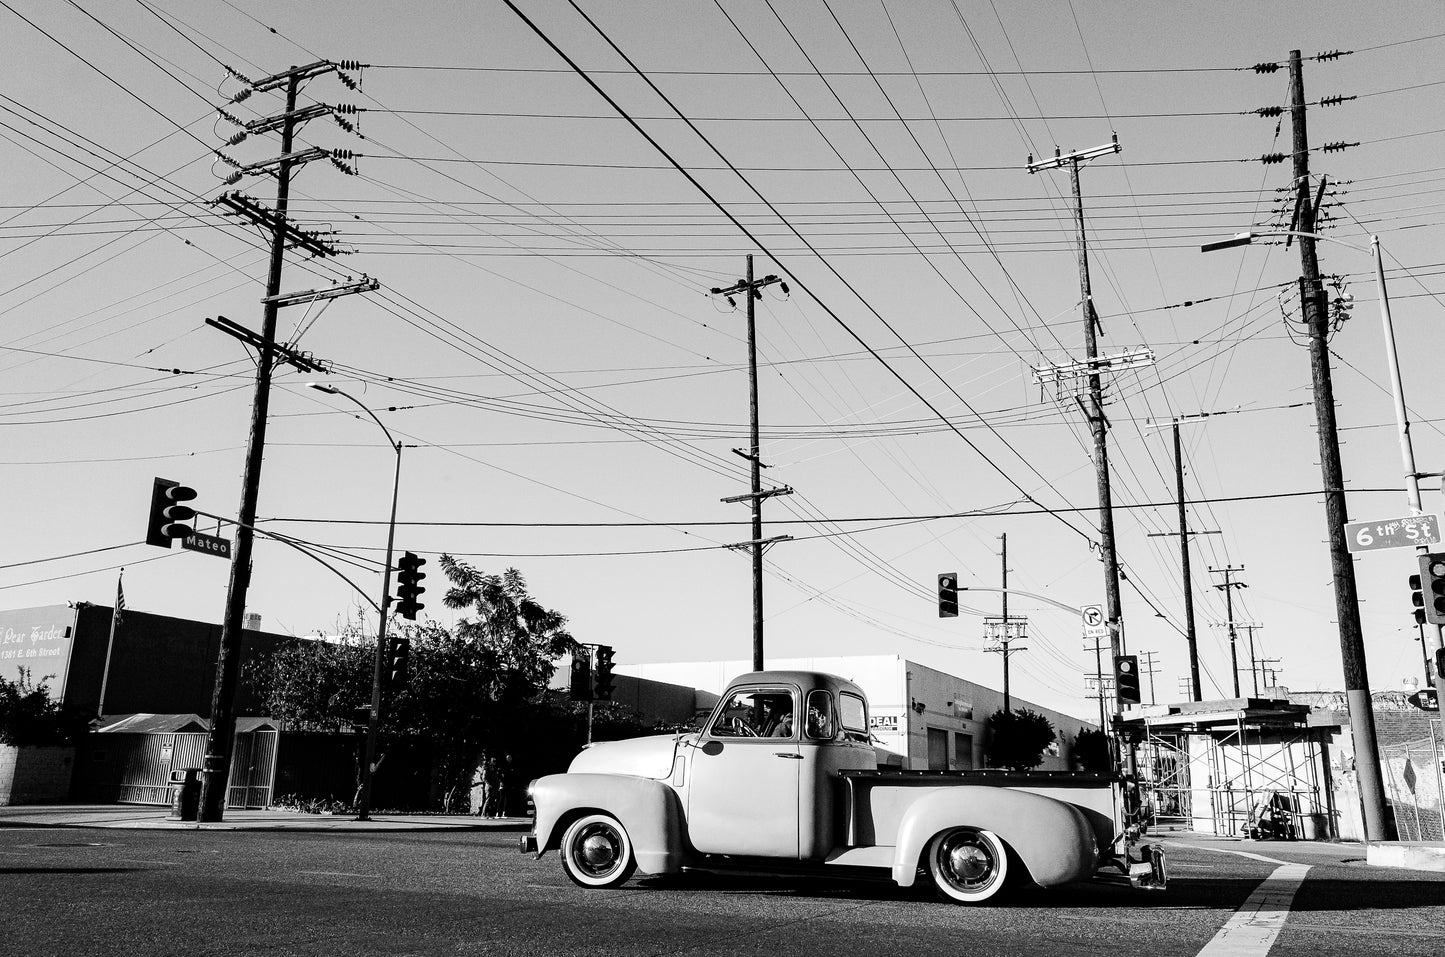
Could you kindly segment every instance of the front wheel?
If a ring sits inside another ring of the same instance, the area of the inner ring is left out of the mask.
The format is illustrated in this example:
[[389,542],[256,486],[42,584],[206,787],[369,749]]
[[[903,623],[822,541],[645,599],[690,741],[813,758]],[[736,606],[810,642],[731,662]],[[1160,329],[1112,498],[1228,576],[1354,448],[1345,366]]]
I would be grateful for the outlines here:
[[929,844],[926,857],[928,870],[939,895],[945,900],[957,903],[980,903],[993,897],[1004,887],[1008,874],[1008,857],[1003,841],[990,831],[960,826],[936,835]]
[[626,831],[616,819],[609,815],[599,813],[585,816],[572,823],[565,832],[561,844],[561,857],[564,871],[569,879],[580,886],[601,889],[614,888],[626,882],[632,875],[637,865],[632,845]]

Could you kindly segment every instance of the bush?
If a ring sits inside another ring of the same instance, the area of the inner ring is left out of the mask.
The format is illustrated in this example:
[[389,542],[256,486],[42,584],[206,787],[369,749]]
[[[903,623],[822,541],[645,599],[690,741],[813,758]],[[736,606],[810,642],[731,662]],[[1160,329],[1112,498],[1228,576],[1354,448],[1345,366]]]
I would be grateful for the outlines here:
[[1081,771],[1098,773],[1106,773],[1112,770],[1109,741],[1105,733],[1101,730],[1085,728],[1079,731],[1074,741],[1073,750],[1074,760]]
[[1000,709],[986,719],[989,735],[987,750],[988,765],[992,767],[1026,770],[1035,768],[1042,763],[1044,751],[1056,740],[1056,732],[1045,717],[1029,709],[1020,708],[1008,713]]
[[70,709],[63,709],[49,697],[48,678],[35,685],[27,668],[21,668],[18,680],[13,682],[0,676],[0,743],[18,747],[43,746],[72,746],[82,738],[89,728],[89,718]]

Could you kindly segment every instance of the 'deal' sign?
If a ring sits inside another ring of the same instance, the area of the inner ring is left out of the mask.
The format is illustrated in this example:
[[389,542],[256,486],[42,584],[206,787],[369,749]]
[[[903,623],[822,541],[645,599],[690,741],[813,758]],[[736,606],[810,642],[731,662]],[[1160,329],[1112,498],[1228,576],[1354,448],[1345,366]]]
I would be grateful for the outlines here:
[[1345,528],[1348,552],[1356,552],[1401,547],[1411,547],[1440,544],[1441,540],[1439,517],[1433,514],[1420,515],[1365,522],[1346,523]]

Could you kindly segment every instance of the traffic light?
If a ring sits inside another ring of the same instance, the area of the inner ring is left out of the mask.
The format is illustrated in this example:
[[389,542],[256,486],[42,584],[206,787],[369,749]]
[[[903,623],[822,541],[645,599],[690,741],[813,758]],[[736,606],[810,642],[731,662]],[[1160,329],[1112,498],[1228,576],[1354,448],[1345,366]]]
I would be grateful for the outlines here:
[[573,653],[569,690],[570,699],[577,701],[589,701],[593,699],[593,689],[591,659],[588,649],[584,646]]
[[1435,650],[1435,663],[1437,675],[1442,678],[1445,678],[1445,648]]
[[595,650],[595,660],[594,695],[597,700],[611,700],[614,682],[613,667],[614,649],[610,646],[598,645]]
[[1445,554],[1431,553],[1419,556],[1420,575],[1423,605],[1426,621],[1433,624],[1445,625]]
[[1122,703],[1140,704],[1142,700],[1139,677],[1137,656],[1131,655],[1116,655],[1114,660],[1115,670],[1115,681],[1118,700]]
[[1408,580],[1412,593],[1412,602],[1414,619],[1419,626],[1428,622],[1424,608],[1425,604],[1421,574],[1411,574]]
[[938,601],[939,617],[944,618],[958,617],[957,580],[957,573],[945,573],[938,576]]
[[157,477],[154,482],[145,543],[170,549],[173,539],[191,535],[195,529],[185,523],[196,517],[194,509],[178,503],[194,500],[196,496],[195,490],[175,482]]
[[408,676],[408,667],[411,642],[409,638],[401,637],[392,639],[387,658],[387,674],[388,684],[394,686],[405,684]]
[[397,611],[401,616],[410,620],[415,620],[419,611],[426,606],[417,600],[426,589],[418,583],[427,576],[419,570],[427,561],[408,551],[404,553],[398,564],[399,569],[397,595]]

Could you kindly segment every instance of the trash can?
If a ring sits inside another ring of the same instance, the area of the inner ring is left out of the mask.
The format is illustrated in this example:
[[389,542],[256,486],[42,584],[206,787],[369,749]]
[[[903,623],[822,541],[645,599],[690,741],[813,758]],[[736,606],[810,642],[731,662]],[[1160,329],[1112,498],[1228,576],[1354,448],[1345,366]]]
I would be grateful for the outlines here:
[[200,790],[199,769],[175,769],[170,772],[171,801],[171,810],[167,819],[185,821],[196,821],[198,817]]

